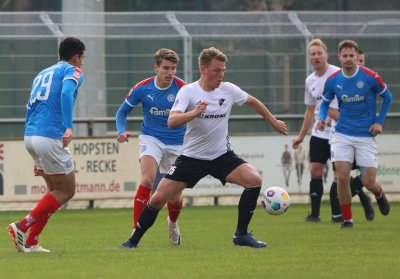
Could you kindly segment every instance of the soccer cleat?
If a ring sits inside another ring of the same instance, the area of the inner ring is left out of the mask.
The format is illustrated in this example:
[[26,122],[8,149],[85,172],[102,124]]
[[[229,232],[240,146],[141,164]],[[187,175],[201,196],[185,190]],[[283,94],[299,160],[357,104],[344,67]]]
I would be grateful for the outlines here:
[[8,225],[8,229],[10,236],[11,236],[14,243],[16,249],[21,252],[25,252],[26,234],[19,229],[19,222],[15,222]]
[[309,215],[304,219],[304,222],[318,222],[322,221],[320,219],[320,217],[316,217]]
[[44,248],[38,244],[30,247],[25,247],[25,251],[23,252],[28,253],[48,253],[51,251],[49,250]]
[[267,243],[260,241],[256,240],[254,236],[250,233],[247,233],[243,235],[238,235],[234,234],[233,237],[233,243],[238,246],[247,246],[255,248],[263,248],[267,247]]
[[360,201],[364,209],[365,216],[368,221],[372,221],[374,219],[375,215],[374,209],[372,203],[371,198],[363,192],[360,194],[359,192],[358,194],[360,198]]
[[387,215],[389,214],[390,210],[390,205],[386,197],[384,192],[382,192],[382,194],[380,198],[376,198],[377,203],[381,213],[386,216]]
[[120,245],[120,248],[128,249],[133,248],[137,248],[138,246],[139,245],[134,245],[130,242],[129,238],[128,240]]
[[353,222],[347,221],[346,221],[342,223],[341,228],[353,228]]
[[167,218],[167,223],[169,231],[169,240],[171,244],[176,245],[180,245],[181,243],[181,236],[178,224],[175,222],[170,221],[169,216]]
[[331,220],[332,223],[343,223],[344,220],[343,220],[342,216],[337,216],[339,217],[332,217]]

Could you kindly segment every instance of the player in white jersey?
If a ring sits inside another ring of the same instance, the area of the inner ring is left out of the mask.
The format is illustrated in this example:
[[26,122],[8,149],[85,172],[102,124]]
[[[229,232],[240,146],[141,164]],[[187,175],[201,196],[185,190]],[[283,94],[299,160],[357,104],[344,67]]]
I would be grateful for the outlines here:
[[44,195],[33,210],[22,220],[9,224],[8,229],[17,250],[21,252],[50,252],[39,245],[38,238],[50,217],[58,208],[73,197],[75,193],[75,176],[73,160],[67,147],[72,139],[73,125],[72,119],[73,109],[79,86],[83,83],[83,75],[79,67],[83,66],[85,46],[79,39],[70,37],[65,39],[60,43],[59,50],[60,62],[40,72],[35,78],[32,85],[32,89],[27,106],[24,143],[34,162],[34,175],[42,176],[46,183],[49,192]]
[[322,131],[315,130],[322,98],[323,89],[326,80],[331,74],[339,69],[338,67],[328,64],[328,53],[326,45],[319,39],[315,39],[310,42],[308,46],[310,63],[313,65],[315,71],[306,78],[305,87],[305,103],[307,106],[304,116],[303,124],[299,133],[292,141],[292,146],[295,150],[308,133],[312,126],[310,144],[309,142],[311,180],[310,185],[311,214],[305,218],[305,221],[312,222],[320,222],[320,206],[323,193],[323,179],[324,169],[330,156],[330,147],[329,143],[330,133],[329,126]]
[[[380,210],[383,215],[388,215],[390,211],[390,206],[380,184],[376,179],[378,162],[377,157],[377,148],[375,137],[382,132],[382,126],[392,100],[392,94],[379,75],[367,68],[359,66],[357,62],[357,53],[358,47],[357,43],[351,40],[343,40],[338,47],[338,57],[342,65],[342,70],[336,72],[329,77],[325,85],[324,92],[317,129],[322,130],[326,127],[326,119],[330,102],[336,97],[339,105],[340,115],[332,142],[332,160],[335,164],[338,180],[338,193],[343,221],[342,228],[349,228],[353,227],[351,203],[351,193],[349,185],[351,168],[355,157],[358,164],[363,167],[362,176],[362,182],[375,196]],[[376,115],[376,99],[378,95],[383,99],[379,116]]]
[[226,68],[227,57],[218,49],[211,47],[202,51],[199,56],[199,66],[201,75],[199,80],[183,87],[178,94],[168,120],[169,127],[177,127],[186,123],[187,129],[185,134],[182,154],[177,159],[166,175],[161,181],[156,191],[143,211],[139,219],[137,227],[130,241],[132,248],[137,247],[142,236],[154,223],[159,211],[169,199],[186,188],[193,188],[199,180],[209,174],[220,180],[224,184],[228,182],[237,184],[245,188],[238,204],[239,212],[237,228],[232,240],[235,245],[263,248],[268,245],[264,242],[256,240],[254,236],[247,231],[249,223],[255,210],[263,179],[254,167],[236,155],[231,149],[228,132],[228,122],[232,106],[245,104],[251,107],[273,126],[275,130],[282,134],[287,134],[286,123],[276,119],[260,101],[230,82],[222,82]]
[[[143,209],[146,205],[150,197],[158,169],[165,174],[169,169],[179,154],[182,146],[185,129],[184,125],[175,129],[169,129],[167,123],[169,113],[178,92],[185,83],[175,76],[179,59],[177,53],[170,49],[162,48],[155,52],[154,57],[154,69],[157,75],[144,80],[133,86],[123,103],[121,105],[116,115],[117,135],[117,141],[120,143],[127,141],[130,134],[126,130],[126,120],[129,113],[141,102],[144,118],[141,133],[139,137],[140,153],[141,180],[134,199],[133,216],[133,229],[136,228],[137,221]],[[169,230],[169,239],[172,244],[177,245],[181,245],[181,236],[177,221],[179,215],[182,207],[182,196],[179,194],[167,203],[169,214],[167,219],[167,223]],[[121,245],[130,245],[126,242]]]

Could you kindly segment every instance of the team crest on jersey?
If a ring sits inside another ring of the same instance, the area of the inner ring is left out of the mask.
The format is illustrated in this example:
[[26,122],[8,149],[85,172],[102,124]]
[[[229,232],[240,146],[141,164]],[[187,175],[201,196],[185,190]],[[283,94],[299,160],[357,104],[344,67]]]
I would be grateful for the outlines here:
[[170,94],[167,96],[167,100],[170,102],[174,102],[175,101],[175,97],[174,94]]
[[76,67],[72,77],[77,81],[78,81],[82,73],[82,70],[77,67]]
[[364,87],[364,83],[362,81],[358,81],[360,82],[357,82],[356,86],[358,86],[356,87],[360,89]]
[[220,99],[219,101],[219,105],[222,106],[225,100],[226,99]]

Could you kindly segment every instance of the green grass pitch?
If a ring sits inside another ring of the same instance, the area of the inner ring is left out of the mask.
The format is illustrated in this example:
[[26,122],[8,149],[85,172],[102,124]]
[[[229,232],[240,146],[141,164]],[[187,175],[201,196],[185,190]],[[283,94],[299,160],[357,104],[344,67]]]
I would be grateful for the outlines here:
[[321,210],[322,223],[305,223],[301,222],[309,209],[309,205],[292,205],[283,216],[269,216],[258,206],[249,228],[258,239],[268,242],[269,246],[264,249],[255,249],[244,247],[235,247],[232,243],[232,235],[235,229],[237,217],[237,207],[231,206],[187,207],[183,209],[179,220],[182,236],[182,245],[178,247],[169,244],[166,223],[166,208],[161,211],[155,224],[144,237],[138,249],[118,249],[119,244],[128,238],[131,228],[131,209],[61,210],[54,215],[42,234],[41,245],[51,250],[51,254],[28,254],[18,253],[14,248],[6,228],[8,223],[22,218],[26,212],[0,212],[0,278],[50,278],[54,279],[69,278],[256,278],[341,278],[400,278],[400,203],[393,203],[390,215],[383,218],[376,205],[376,219],[370,223],[365,220],[362,209],[356,202],[353,206],[353,215],[356,226],[352,229],[340,229],[340,224],[330,224],[329,204],[324,203]]

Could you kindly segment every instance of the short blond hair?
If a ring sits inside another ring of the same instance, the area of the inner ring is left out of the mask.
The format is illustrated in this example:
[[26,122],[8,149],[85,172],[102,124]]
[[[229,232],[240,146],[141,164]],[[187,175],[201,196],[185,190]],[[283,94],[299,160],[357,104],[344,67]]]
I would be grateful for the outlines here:
[[224,53],[218,49],[214,47],[209,47],[211,48],[203,49],[198,58],[198,60],[199,66],[203,65],[206,67],[208,67],[211,63],[213,59],[215,59],[222,62],[228,62],[228,59]]
[[318,46],[322,47],[325,51],[326,52],[328,52],[328,49],[324,42],[320,39],[314,39],[310,41],[308,45],[308,50],[313,46]]
[[162,48],[158,50],[154,53],[155,64],[160,65],[164,59],[176,64],[178,64],[180,60],[180,59],[177,53],[174,51],[170,49],[164,48]]

